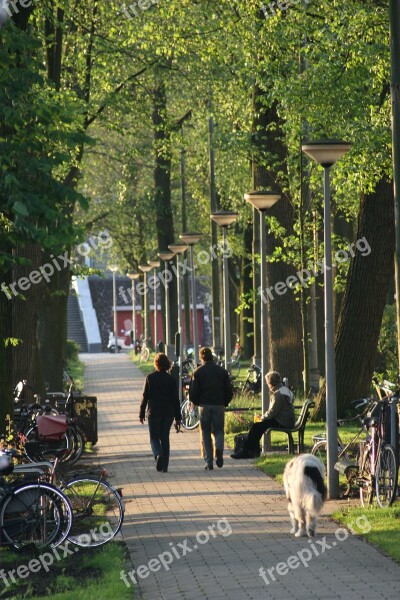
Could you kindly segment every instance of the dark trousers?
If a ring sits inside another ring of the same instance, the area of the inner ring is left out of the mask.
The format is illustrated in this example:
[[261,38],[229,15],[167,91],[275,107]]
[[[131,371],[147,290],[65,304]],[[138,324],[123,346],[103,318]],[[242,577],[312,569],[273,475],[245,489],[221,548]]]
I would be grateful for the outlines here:
[[250,429],[248,434],[247,449],[250,452],[257,454],[259,450],[260,441],[263,435],[269,427],[282,427],[273,417],[272,419],[265,419],[258,423],[254,423]]
[[208,465],[213,465],[213,448],[211,434],[213,431],[215,439],[215,446],[216,452],[223,454],[224,444],[224,421],[225,409],[224,405],[206,405],[200,407],[200,422],[204,452],[204,459]]
[[169,437],[170,431],[173,421],[173,417],[162,417],[158,418],[154,417],[149,417],[148,422],[151,446],[154,457],[159,456],[163,456],[163,467],[164,469],[168,468],[170,449],[170,442]]

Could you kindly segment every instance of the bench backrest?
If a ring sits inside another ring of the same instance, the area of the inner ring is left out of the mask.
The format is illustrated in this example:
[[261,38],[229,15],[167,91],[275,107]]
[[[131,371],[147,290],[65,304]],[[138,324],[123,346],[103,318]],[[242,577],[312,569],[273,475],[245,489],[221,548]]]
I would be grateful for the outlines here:
[[307,421],[311,408],[312,408],[316,405],[315,404],[314,400],[307,399],[304,403],[302,407],[301,411],[297,420],[294,427],[297,429],[298,428],[304,427]]

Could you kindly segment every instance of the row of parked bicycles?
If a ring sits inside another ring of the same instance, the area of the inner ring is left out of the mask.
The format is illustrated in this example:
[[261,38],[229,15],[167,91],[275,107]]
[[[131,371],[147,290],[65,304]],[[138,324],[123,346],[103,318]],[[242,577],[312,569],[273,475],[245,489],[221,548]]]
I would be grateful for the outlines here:
[[[374,381],[377,392],[378,398],[368,398],[352,401],[356,416],[349,419],[338,420],[338,426],[353,422],[359,422],[360,428],[347,444],[338,434],[338,461],[334,468],[345,476],[348,485],[344,495],[349,495],[354,487],[359,488],[359,493],[362,506],[369,506],[375,498],[378,505],[383,508],[389,507],[394,501],[398,492],[399,450],[399,418],[398,405],[400,401],[400,387],[388,381],[381,383]],[[327,444],[326,433],[313,436],[314,445],[310,453],[319,457],[326,466]]]
[[15,408],[15,432],[2,436],[0,448],[0,543],[20,551],[28,546],[40,549],[49,546],[55,547],[66,541],[81,547],[91,547],[103,545],[114,538],[121,528],[124,516],[124,506],[121,490],[117,490],[106,480],[107,474],[103,468],[98,474],[91,471],[80,474],[71,474],[69,467],[77,462],[82,455],[85,443],[84,436],[77,423],[74,407],[73,381],[71,379],[67,400],[62,408],[63,412],[42,402],[38,395],[34,396],[35,402],[28,405],[24,403],[27,395],[34,391],[27,381],[22,381],[16,386],[14,394]]

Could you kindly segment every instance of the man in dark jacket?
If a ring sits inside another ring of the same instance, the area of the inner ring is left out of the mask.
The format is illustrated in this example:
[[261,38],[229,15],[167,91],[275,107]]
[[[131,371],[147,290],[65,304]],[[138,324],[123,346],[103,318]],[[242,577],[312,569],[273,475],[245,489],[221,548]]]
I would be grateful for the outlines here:
[[224,431],[224,420],[225,408],[231,400],[233,395],[233,390],[228,373],[225,369],[214,363],[212,352],[210,348],[205,347],[200,349],[200,358],[203,364],[194,372],[190,388],[190,399],[192,403],[200,407],[200,421],[204,451],[204,456],[206,463],[206,470],[213,470],[213,449],[211,435],[212,431],[214,433],[216,452],[216,463],[218,467],[223,467]]
[[293,392],[287,387],[283,385],[280,374],[275,371],[271,371],[265,376],[268,387],[274,395],[269,408],[261,421],[253,424],[249,431],[247,441],[242,451],[232,454],[231,457],[235,459],[248,458],[253,458],[259,456],[260,441],[263,434],[271,427],[292,428],[295,422],[295,416],[293,404],[294,398]]

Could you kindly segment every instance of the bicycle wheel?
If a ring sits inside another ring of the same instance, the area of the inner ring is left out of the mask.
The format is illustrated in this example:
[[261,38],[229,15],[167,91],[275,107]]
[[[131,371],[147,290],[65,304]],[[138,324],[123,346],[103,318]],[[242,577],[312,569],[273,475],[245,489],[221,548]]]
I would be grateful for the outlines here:
[[190,430],[194,429],[198,426],[200,421],[199,412],[199,408],[191,403],[189,399],[186,399],[181,406],[182,425],[185,429]]
[[79,427],[75,424],[69,426],[67,430],[67,434],[69,438],[69,443],[71,447],[71,452],[67,454],[64,461],[69,465],[75,464],[81,457],[83,453],[85,444],[84,438],[82,433]]
[[4,498],[0,506],[0,518],[1,530],[5,540],[16,549],[20,549],[32,544],[39,549],[49,545],[57,546],[66,539],[71,529],[73,518],[71,505],[63,493],[55,487],[49,484],[39,483],[33,483],[14,487]]
[[360,499],[362,507],[367,507],[371,505],[375,486],[374,476],[372,475],[370,465],[370,454],[369,449],[365,449],[360,455],[360,460],[359,477],[358,482],[360,489]]
[[93,547],[102,545],[114,538],[121,528],[124,516],[124,507],[122,499],[117,490],[106,481],[88,478],[79,478],[67,483],[62,490],[71,503],[74,519],[68,540],[81,547]]
[[316,443],[311,450],[311,454],[317,457],[322,463],[324,466],[326,474],[327,472],[327,441],[321,441]]
[[378,505],[382,508],[386,508],[392,505],[396,495],[398,466],[394,449],[391,445],[385,445],[380,451],[375,480],[375,492]]

